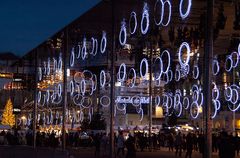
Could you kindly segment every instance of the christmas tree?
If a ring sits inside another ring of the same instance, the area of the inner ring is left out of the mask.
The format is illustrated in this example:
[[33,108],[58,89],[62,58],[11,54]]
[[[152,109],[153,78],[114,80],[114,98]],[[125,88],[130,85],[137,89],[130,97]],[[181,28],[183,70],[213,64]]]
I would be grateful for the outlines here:
[[6,105],[5,106],[2,118],[2,123],[3,125],[7,125],[11,126],[11,127],[15,125],[15,117],[13,113],[13,105],[10,98],[9,98]]

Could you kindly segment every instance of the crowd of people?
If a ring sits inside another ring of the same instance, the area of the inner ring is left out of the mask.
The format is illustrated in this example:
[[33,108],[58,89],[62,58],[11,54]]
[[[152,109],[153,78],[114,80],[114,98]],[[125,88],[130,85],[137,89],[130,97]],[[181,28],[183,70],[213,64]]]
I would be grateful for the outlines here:
[[[161,150],[163,147],[171,152],[175,152],[175,156],[179,157],[183,156],[187,158],[192,158],[192,151],[203,153],[204,149],[204,135],[197,132],[195,133],[191,132],[187,133],[175,132],[165,132],[153,133],[150,138],[147,133],[137,132],[130,134],[121,131],[114,135],[115,149],[115,153],[117,157],[129,157],[133,158],[136,157],[136,151],[142,152],[146,150],[151,151]],[[81,131],[71,132],[66,134],[66,140],[67,146],[71,148],[84,146],[85,147],[95,147],[95,157],[101,157],[109,154],[110,144],[110,136],[105,133],[92,133],[82,138]],[[219,133],[212,134],[212,152],[218,152],[220,158],[226,158],[224,157],[233,158],[239,154],[240,146],[240,137],[231,135],[226,132]],[[33,145],[33,132],[30,130],[24,132],[15,130],[6,132],[4,131],[0,132],[0,145]],[[62,143],[61,136],[57,136],[53,130],[52,132],[37,132],[36,137],[36,145],[44,147],[51,147],[55,148],[60,147]]]

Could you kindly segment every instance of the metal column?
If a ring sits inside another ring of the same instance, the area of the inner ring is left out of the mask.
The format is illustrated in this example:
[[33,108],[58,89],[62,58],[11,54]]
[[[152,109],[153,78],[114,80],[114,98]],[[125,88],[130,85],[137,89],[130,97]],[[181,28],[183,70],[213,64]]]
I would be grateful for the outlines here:
[[212,98],[211,94],[212,88],[212,72],[211,67],[212,69],[213,49],[213,14],[214,0],[207,0],[207,22],[205,28],[205,34],[204,63],[204,70],[205,68],[204,75],[204,88],[204,105],[205,125],[205,139],[204,152],[203,157],[206,158],[211,158],[212,156],[212,123],[211,114]]

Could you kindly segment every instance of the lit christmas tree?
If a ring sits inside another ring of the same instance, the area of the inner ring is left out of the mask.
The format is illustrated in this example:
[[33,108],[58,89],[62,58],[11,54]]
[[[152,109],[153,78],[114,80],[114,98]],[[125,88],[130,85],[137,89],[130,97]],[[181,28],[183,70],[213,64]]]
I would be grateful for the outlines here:
[[5,106],[4,111],[2,117],[2,123],[3,125],[7,125],[11,126],[11,127],[15,125],[15,115],[13,113],[13,105],[10,98],[9,98],[6,105]]

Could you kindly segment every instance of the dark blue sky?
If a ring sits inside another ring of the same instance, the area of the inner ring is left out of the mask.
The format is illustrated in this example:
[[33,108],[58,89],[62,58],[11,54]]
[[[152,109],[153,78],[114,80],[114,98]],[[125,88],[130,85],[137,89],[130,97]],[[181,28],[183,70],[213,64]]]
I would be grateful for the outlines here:
[[65,26],[85,12],[97,4],[101,0],[1,0],[0,3],[0,52],[9,51],[13,52],[18,55],[21,56],[32,49]]

